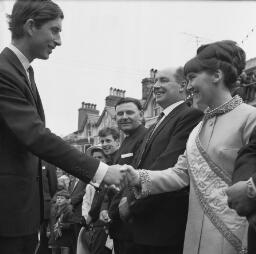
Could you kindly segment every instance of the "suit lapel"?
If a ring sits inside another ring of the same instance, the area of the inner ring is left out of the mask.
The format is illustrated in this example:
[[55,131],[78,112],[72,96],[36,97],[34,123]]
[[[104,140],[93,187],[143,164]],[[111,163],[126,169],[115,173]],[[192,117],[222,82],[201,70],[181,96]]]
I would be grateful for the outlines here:
[[186,103],[183,103],[181,104],[172,110],[160,124],[156,129],[149,140],[148,141],[146,145],[145,149],[142,155],[142,160],[143,158],[147,152],[154,140],[159,134],[164,127],[168,124],[170,124],[170,121],[185,108],[187,107]]
[[27,74],[19,59],[17,57],[14,52],[12,52],[9,48],[5,48],[2,52],[2,53],[5,57],[9,63],[16,71],[20,77],[22,77],[23,80],[29,90],[30,93],[36,106],[38,113],[42,121],[45,122],[45,119],[44,112],[40,96],[37,90],[37,95],[38,99],[36,100],[31,88],[29,79],[28,78]]

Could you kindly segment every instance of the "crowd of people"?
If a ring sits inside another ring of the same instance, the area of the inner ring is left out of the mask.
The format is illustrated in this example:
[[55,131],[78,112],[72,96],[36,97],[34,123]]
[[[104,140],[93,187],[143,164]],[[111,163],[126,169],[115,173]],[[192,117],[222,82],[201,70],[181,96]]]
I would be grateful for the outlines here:
[[[98,134],[100,143],[91,147],[83,154],[47,129],[41,100],[37,90],[31,63],[36,58],[47,59],[55,47],[61,45],[60,34],[64,15],[60,7],[50,0],[17,0],[9,17],[9,28],[12,34],[12,42],[0,55],[0,252],[4,254],[60,253],[65,254],[111,254],[256,254],[256,108],[243,102],[242,98],[233,94],[233,89],[243,72],[246,61],[245,51],[230,39],[199,46],[195,56],[182,67],[155,70],[153,92],[156,102],[162,109],[155,123],[147,129],[144,125],[143,108],[139,100],[127,97],[120,99],[115,106],[117,129],[110,126],[101,129]],[[194,99],[206,108],[204,112],[188,105],[186,100],[188,90]],[[120,133],[124,134],[124,140],[120,141]]]

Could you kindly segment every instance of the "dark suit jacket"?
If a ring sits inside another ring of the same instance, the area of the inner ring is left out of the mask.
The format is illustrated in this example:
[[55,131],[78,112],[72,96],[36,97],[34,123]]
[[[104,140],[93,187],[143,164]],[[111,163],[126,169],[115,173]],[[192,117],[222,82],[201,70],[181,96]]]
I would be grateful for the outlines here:
[[232,178],[233,183],[240,181],[248,180],[249,178],[253,176],[254,183],[256,184],[256,129],[255,127],[250,137],[249,143],[242,148],[241,148],[236,159],[235,163],[235,167],[233,173],[233,180]]
[[88,183],[93,177],[99,165],[99,161],[84,155],[74,148],[73,148],[45,127],[45,119],[42,105],[39,94],[37,93],[38,101],[34,99],[25,70],[15,54],[10,49],[6,48],[0,53],[0,166],[0,202],[1,206],[0,213],[0,236],[21,236],[36,233],[39,227],[40,221],[40,214],[43,215],[42,181],[41,174],[40,158],[65,170]]
[[[180,191],[169,193],[165,193],[151,196],[147,198],[135,201],[134,205],[131,206],[131,211],[133,215],[132,224],[132,229],[134,236],[134,241],[139,244],[162,246],[183,244],[187,216],[188,202],[188,188]],[[141,150],[135,162],[135,168],[154,170],[163,170],[175,165],[179,155],[184,152],[188,137],[193,128],[198,124],[202,117],[203,113],[199,110],[188,107],[184,102],[173,110],[160,124],[155,130],[144,151],[143,148],[144,144],[141,145]],[[144,142],[147,142],[145,137]]]
[[86,183],[82,182],[84,181],[79,180],[75,186],[73,190],[70,191],[70,195],[71,203],[73,207],[74,216],[77,220],[78,224],[81,220],[82,214],[82,205],[83,197],[85,193]]
[[[145,137],[147,130],[143,125],[140,125],[131,135],[126,137],[122,143],[116,155],[114,163],[122,165],[126,164],[134,166],[133,162],[138,150],[140,145]],[[120,202],[123,195],[123,191],[121,191],[112,197],[108,199],[108,205],[109,217],[111,218],[111,222],[109,228],[109,232],[112,238],[116,239],[125,240],[132,240],[132,235],[129,228],[129,225],[122,221],[119,214],[119,209],[118,207]],[[108,197],[112,195],[110,194]],[[106,203],[106,198],[105,201]]]
[[[256,128],[254,128],[249,141],[248,144],[241,148],[236,159],[234,171],[233,170],[232,182],[233,184],[240,181],[244,181],[250,179],[248,178],[252,177],[255,184],[256,184]],[[248,254],[254,254],[256,250],[256,241],[255,243],[256,236],[256,232],[254,228],[250,225],[248,233]],[[251,201],[255,204],[255,211],[253,216],[255,216],[256,214],[256,204],[255,199]]]

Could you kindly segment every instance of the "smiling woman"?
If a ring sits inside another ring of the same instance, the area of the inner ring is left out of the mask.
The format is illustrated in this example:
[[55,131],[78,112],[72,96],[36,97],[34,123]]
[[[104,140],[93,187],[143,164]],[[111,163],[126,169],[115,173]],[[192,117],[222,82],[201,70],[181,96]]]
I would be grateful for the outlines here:
[[190,193],[188,217],[183,254],[196,254],[200,253],[215,254],[226,254],[247,253],[247,220],[243,217],[239,217],[236,212],[228,207],[226,191],[230,184],[238,150],[248,142],[251,133],[256,124],[256,109],[250,105],[244,104],[238,96],[232,98],[229,90],[232,85],[245,66],[245,53],[234,41],[222,41],[201,46],[197,52],[197,56],[189,61],[185,66],[185,72],[189,80],[188,86],[192,86],[202,101],[208,105],[208,109],[203,120],[191,133],[188,140],[185,153],[179,157],[178,161],[174,167],[161,171],[142,170],[138,172],[130,168],[131,184],[138,185],[138,199],[150,195],[179,190],[190,184]]

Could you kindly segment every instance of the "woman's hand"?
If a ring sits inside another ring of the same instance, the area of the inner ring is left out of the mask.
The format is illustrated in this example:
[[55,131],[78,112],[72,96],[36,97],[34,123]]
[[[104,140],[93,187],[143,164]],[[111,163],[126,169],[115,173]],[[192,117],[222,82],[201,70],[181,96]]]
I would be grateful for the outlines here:
[[126,166],[126,177],[128,182],[130,186],[136,187],[140,187],[141,184],[140,179],[139,173],[137,169],[136,171],[132,166],[128,165],[124,165]]

